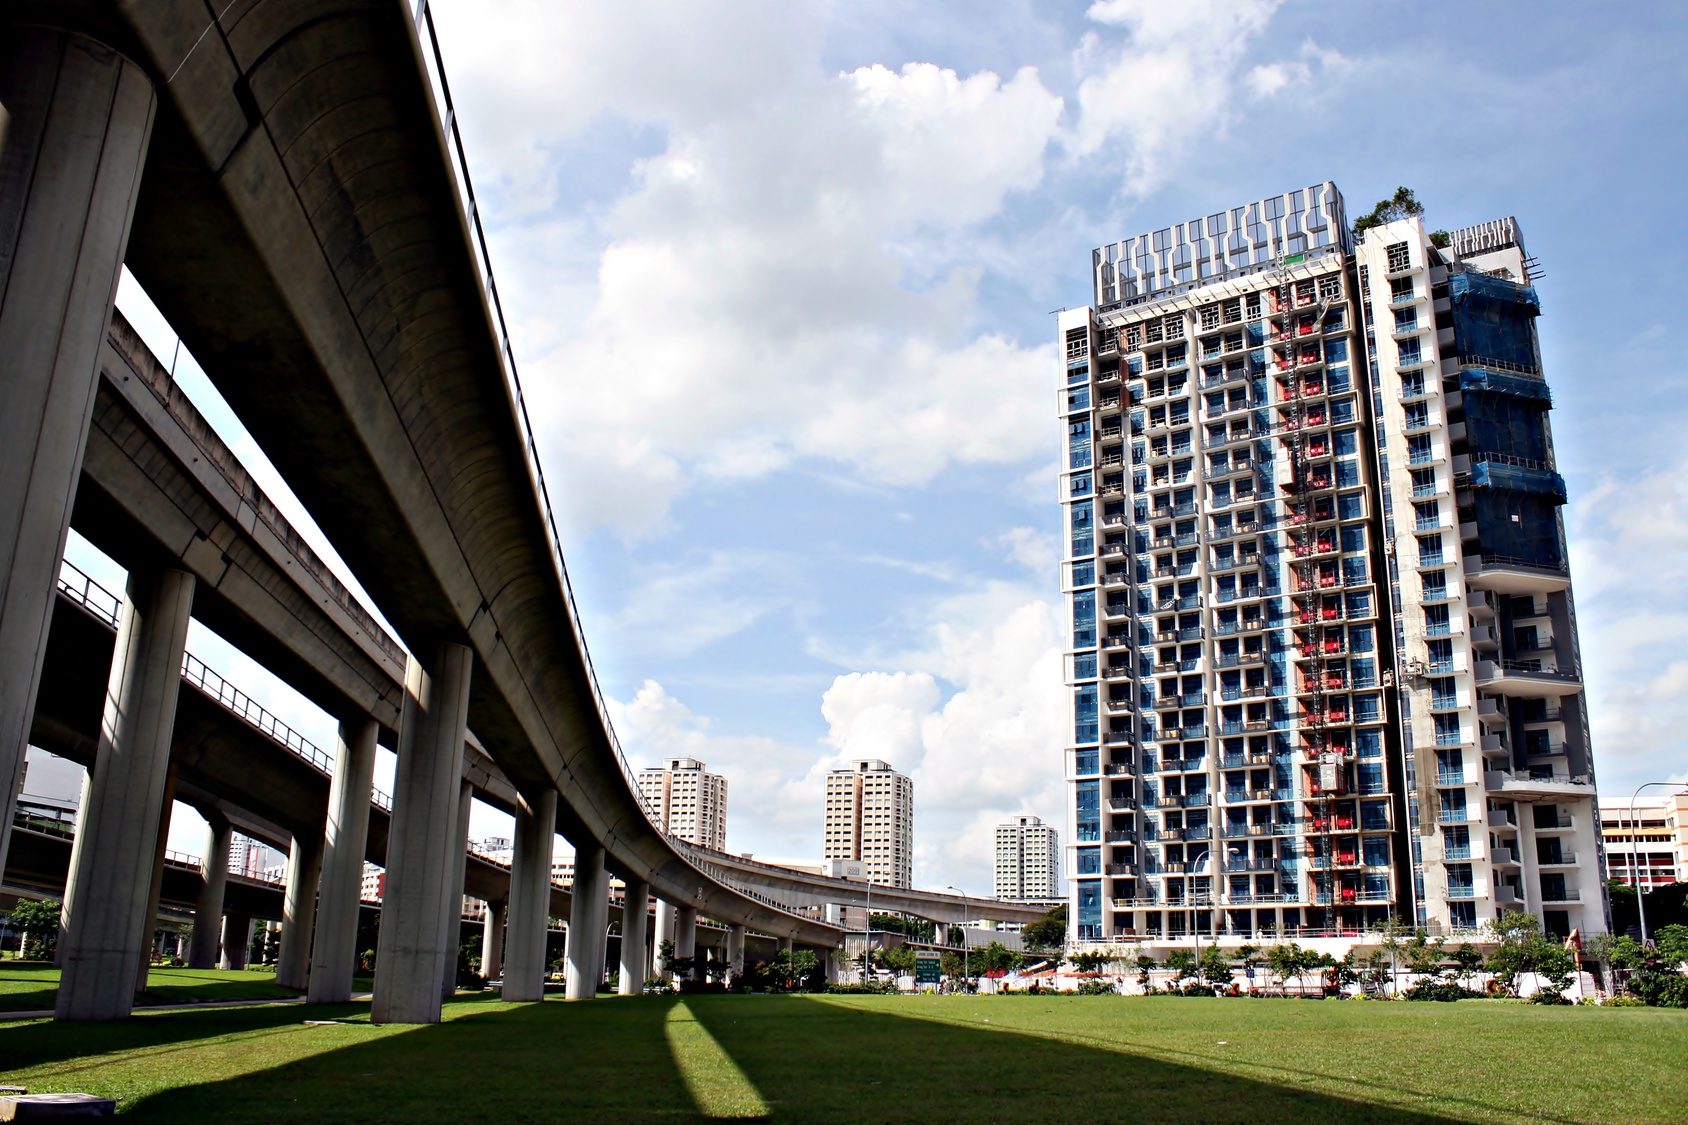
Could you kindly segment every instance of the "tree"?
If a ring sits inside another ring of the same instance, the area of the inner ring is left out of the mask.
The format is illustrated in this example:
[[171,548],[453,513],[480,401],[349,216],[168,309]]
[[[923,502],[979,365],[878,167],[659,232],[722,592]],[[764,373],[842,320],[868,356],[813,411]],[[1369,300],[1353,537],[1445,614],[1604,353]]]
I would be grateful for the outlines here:
[[1168,954],[1165,965],[1174,975],[1172,984],[1175,989],[1181,987],[1186,977],[1196,977],[1198,970],[1198,960],[1193,950],[1183,949],[1176,949]]
[[1445,945],[1441,939],[1432,939],[1424,930],[1417,930],[1404,944],[1402,952],[1410,972],[1426,977],[1439,977],[1446,959]]
[[1014,970],[1021,965],[1024,957],[1017,951],[1009,950],[999,942],[993,941],[981,949],[973,951],[971,958],[972,966],[975,972],[984,973]]
[[1357,218],[1353,225],[1354,234],[1358,234],[1387,222],[1423,214],[1424,209],[1417,201],[1411,188],[1400,186],[1392,197],[1379,201],[1370,214]]
[[1095,973],[1111,958],[1108,952],[1093,950],[1087,950],[1074,955],[1070,959],[1076,970],[1081,973]]
[[1660,962],[1674,968],[1688,960],[1688,926],[1677,924],[1661,926],[1651,935]]
[[1270,946],[1265,952],[1265,960],[1269,971],[1285,986],[1291,978],[1301,976],[1317,959],[1308,951],[1303,949],[1295,942]]
[[1067,906],[1062,904],[1048,911],[1041,919],[1023,926],[1022,937],[1028,947],[1058,949],[1065,945],[1067,930]]
[[1138,972],[1137,980],[1146,992],[1150,989],[1152,979],[1151,973],[1159,965],[1153,957],[1145,954],[1139,954],[1134,961]]
[[61,905],[58,900],[46,899],[42,900],[20,900],[7,916],[7,921],[23,935],[20,957],[26,960],[52,960],[60,921]]
[[909,975],[915,971],[916,963],[915,951],[907,946],[898,948],[882,950],[879,955],[881,960],[884,965],[898,975]]
[[1216,945],[1208,945],[1203,949],[1198,963],[1201,976],[1205,982],[1219,989],[1229,988],[1233,979],[1233,970],[1231,958]]
[[1455,982],[1469,987],[1466,983],[1472,975],[1483,967],[1485,959],[1482,953],[1468,943],[1461,943],[1461,945],[1448,955],[1455,965],[1449,970]]
[[1576,958],[1556,940],[1542,935],[1537,917],[1526,913],[1507,912],[1490,925],[1500,942],[1488,961],[1488,968],[1512,995],[1517,995],[1518,979],[1523,973],[1535,974],[1549,983],[1543,991],[1555,996],[1567,987],[1576,970]]

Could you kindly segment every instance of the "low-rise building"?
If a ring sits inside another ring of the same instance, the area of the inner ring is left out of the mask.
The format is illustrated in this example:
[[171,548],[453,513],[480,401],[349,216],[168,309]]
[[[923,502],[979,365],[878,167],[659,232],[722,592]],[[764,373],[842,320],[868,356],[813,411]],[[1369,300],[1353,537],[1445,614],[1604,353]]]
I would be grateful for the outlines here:
[[1633,822],[1629,800],[1621,797],[1603,798],[1599,801],[1601,829],[1610,877],[1630,885],[1651,889],[1675,882],[1688,882],[1688,786],[1682,792],[1656,796],[1643,796],[1635,802]]

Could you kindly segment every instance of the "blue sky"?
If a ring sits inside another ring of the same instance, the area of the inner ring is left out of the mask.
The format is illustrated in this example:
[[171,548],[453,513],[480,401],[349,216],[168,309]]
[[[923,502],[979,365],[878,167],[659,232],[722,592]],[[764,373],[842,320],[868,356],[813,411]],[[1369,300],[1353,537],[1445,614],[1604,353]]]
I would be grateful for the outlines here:
[[[1687,632],[1688,510],[1683,364],[1667,343],[1676,303],[1664,218],[1681,207],[1686,7],[1646,6],[1218,2],[1027,4],[758,3],[605,5],[437,0],[436,16],[589,637],[635,762],[691,752],[730,777],[729,846],[766,855],[813,856],[820,847],[823,772],[849,756],[883,756],[916,778],[916,881],[989,889],[991,823],[1025,810],[1062,822],[1052,309],[1088,302],[1088,249],[1103,242],[1326,178],[1337,181],[1353,214],[1407,184],[1442,228],[1514,214],[1545,269],[1542,328],[1554,413],[1602,789],[1688,773],[1688,662],[1677,639]],[[232,652],[217,652],[285,717],[327,741],[333,726]],[[255,461],[186,358],[183,381]],[[153,347],[168,355],[168,328],[152,326]]]

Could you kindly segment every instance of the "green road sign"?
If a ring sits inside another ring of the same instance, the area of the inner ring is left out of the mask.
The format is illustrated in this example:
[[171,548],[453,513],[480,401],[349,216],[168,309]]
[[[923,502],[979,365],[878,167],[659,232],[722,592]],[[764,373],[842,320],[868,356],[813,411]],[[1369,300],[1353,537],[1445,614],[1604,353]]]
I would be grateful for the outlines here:
[[915,984],[939,984],[941,976],[941,956],[938,951],[924,950],[915,950]]

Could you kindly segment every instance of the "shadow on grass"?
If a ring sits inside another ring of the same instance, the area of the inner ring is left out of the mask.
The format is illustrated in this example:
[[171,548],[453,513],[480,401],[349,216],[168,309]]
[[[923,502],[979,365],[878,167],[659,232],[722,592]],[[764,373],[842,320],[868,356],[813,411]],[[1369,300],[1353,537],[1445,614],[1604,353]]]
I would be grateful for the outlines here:
[[292,1005],[246,1008],[222,1008],[151,1015],[142,1014],[122,1021],[84,1023],[47,1020],[0,1024],[0,1074],[85,1057],[97,1066],[98,1056],[113,1052],[146,1049],[156,1052],[225,1035],[299,1025],[303,1019],[334,1019],[367,1015],[368,1005],[354,1004],[309,1007]]
[[502,1007],[338,1048],[234,1078],[162,1091],[126,1108],[135,1120],[438,1122],[470,1119],[502,1122],[708,1120],[708,1109],[729,1117],[717,1099],[689,1090],[664,1028],[674,1017],[694,1018],[730,1060],[738,1082],[748,1083],[767,1120],[785,1122],[1043,1122],[1144,1121],[1168,1124],[1318,1122],[1322,1125],[1454,1125],[1453,1119],[1327,1095],[1114,1050],[1087,1047],[1033,1035],[976,1029],[792,998],[687,997],[688,1014],[674,1011],[677,1001],[664,998]]
[[[287,998],[299,995],[298,991],[277,986],[270,974],[253,974],[249,977],[233,976],[228,972],[162,968],[154,968],[149,972],[147,989],[136,998],[136,1005],[170,1004],[211,1001]],[[21,972],[8,965],[0,971],[0,1012],[52,1010],[56,1002],[58,969],[50,964],[30,964]]]
[[697,1119],[694,1104],[672,1060],[663,1030],[672,1003],[663,999],[514,1005],[464,998],[486,1010],[365,1041],[236,1078],[161,1091],[127,1108],[126,1118],[138,1121],[309,1122],[508,1122]]

